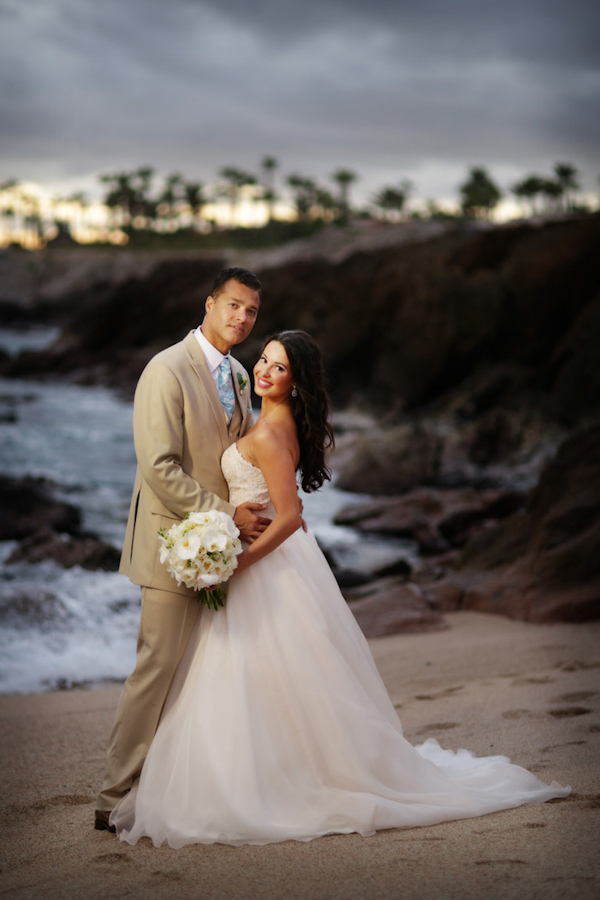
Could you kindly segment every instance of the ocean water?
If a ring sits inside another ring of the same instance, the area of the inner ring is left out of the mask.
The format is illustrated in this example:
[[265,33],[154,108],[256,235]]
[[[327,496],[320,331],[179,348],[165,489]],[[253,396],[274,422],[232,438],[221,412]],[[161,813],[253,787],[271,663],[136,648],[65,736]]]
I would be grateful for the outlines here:
[[[125,679],[133,666],[139,617],[139,588],[118,573],[90,572],[77,567],[66,571],[50,560],[37,564],[5,562],[15,542],[0,542],[0,692],[32,692]],[[131,420],[132,406],[107,389],[52,382],[45,383],[0,379],[0,472],[14,476],[42,476],[54,482],[54,495],[79,507],[83,514],[83,527],[120,548],[123,537],[135,470]],[[412,544],[361,536],[353,530],[332,525],[332,518],[341,507],[368,499],[326,486],[319,492],[304,496],[305,520],[338,564],[360,569],[383,565],[397,558],[402,548],[410,558]],[[0,346],[13,353],[31,346],[42,347],[55,337],[51,330],[19,333],[0,330]]]

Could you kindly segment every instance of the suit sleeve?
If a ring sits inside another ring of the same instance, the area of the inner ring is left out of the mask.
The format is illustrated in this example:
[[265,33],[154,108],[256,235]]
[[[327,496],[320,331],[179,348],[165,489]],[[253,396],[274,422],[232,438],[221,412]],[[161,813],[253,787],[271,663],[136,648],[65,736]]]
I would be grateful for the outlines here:
[[156,496],[175,516],[182,518],[188,511],[218,509],[233,516],[235,508],[212,492],[205,489],[181,467],[184,433],[183,394],[179,380],[167,366],[154,362],[148,365],[140,378],[135,394],[133,424],[135,450],[141,474]]

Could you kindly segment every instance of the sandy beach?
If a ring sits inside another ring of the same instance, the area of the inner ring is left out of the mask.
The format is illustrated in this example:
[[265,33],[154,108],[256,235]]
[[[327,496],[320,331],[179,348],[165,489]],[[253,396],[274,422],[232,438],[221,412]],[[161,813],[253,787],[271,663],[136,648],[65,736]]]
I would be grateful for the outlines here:
[[388,900],[476,900],[480,898],[532,900],[597,897],[600,890],[600,764],[600,623],[532,625],[483,614],[460,612],[448,616],[449,629],[433,633],[384,637],[370,641],[374,656],[402,720],[406,736],[414,744],[431,735],[453,750],[464,746],[479,755],[504,753],[545,780],[573,786],[570,798],[435,826],[382,832],[370,838],[331,835],[308,843],[288,842],[261,847],[195,846],[182,849],[154,848],[147,839],[132,848],[105,832],[93,831],[93,807],[104,766],[104,752],[120,686],[31,695],[0,696],[2,765],[2,860],[0,897],[54,900],[98,900],[113,896],[132,898],[240,898],[291,900]]

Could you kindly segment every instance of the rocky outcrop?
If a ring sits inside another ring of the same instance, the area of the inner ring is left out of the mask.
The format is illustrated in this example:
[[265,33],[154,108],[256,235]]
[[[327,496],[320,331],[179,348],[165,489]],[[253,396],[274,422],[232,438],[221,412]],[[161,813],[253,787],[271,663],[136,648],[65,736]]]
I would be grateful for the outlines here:
[[[474,373],[484,373],[491,364],[506,363],[519,369],[519,394],[543,404],[550,415],[571,420],[573,412],[567,400],[569,349],[576,355],[581,353],[596,372],[597,363],[592,344],[583,346],[573,336],[581,332],[582,316],[594,331],[598,319],[592,311],[600,306],[600,216],[534,226],[519,224],[482,231],[460,230],[408,246],[356,254],[337,265],[321,261],[294,263],[265,272],[266,294],[257,330],[260,334],[281,328],[300,327],[312,332],[323,346],[334,394],[339,401],[361,397],[388,417],[433,401]],[[514,382],[498,383],[486,401],[488,409],[516,401]],[[578,412],[591,409],[593,389],[578,402]],[[242,351],[252,359],[256,352],[256,341]],[[564,383],[564,394],[554,395],[554,387]]]
[[0,504],[3,510],[3,515],[0,519],[0,541],[19,540],[28,537],[40,529],[49,529],[58,533],[62,532],[72,534],[78,533],[81,526],[81,513],[75,506],[55,499],[52,495],[50,483],[46,479],[33,477],[15,478],[0,474]]
[[423,632],[443,629],[448,627],[442,613],[431,604],[417,585],[404,582],[396,578],[379,579],[374,585],[345,590],[344,594],[357,621],[366,637],[371,638],[390,634]]
[[362,532],[392,535],[417,541],[422,554],[443,554],[450,549],[463,546],[472,532],[483,523],[503,519],[522,508],[524,500],[523,492],[497,489],[479,490],[473,488],[459,489],[444,489],[418,488],[399,497],[382,498],[369,503],[346,507],[337,514],[334,520],[336,524],[353,526]]
[[[492,228],[458,228],[437,236],[371,251],[364,250],[334,261],[320,257],[290,262],[264,269],[264,299],[255,332],[237,351],[244,364],[253,365],[264,336],[281,328],[304,328],[316,336],[323,348],[336,406],[361,400],[391,424],[401,415],[437,401],[466,379],[485,380],[492,367],[504,366],[504,374],[479,393],[473,385],[473,403],[465,403],[462,414],[480,416],[495,409],[534,408],[570,427],[599,406],[600,386],[596,348],[600,341],[600,217],[590,216],[540,224],[514,224]],[[107,279],[64,295],[72,311],[61,339],[51,351],[3,364],[3,372],[22,375],[34,368],[132,388],[142,363],[157,349],[177,339],[199,321],[211,280],[224,259],[197,256],[156,258],[153,268],[115,284]],[[511,443],[501,421],[490,421],[479,443],[484,458],[495,435]]]
[[5,560],[7,565],[23,561],[34,563],[47,559],[52,559],[65,569],[80,566],[84,569],[114,571],[118,569],[120,554],[113,546],[91,534],[81,531],[81,512],[72,505],[55,499],[52,495],[52,486],[43,478],[16,478],[0,475],[0,501],[4,514],[0,521],[0,541],[19,541]]
[[70,297],[73,311],[55,344],[46,351],[24,353],[4,366],[5,374],[20,377],[40,377],[45,373],[61,376],[70,376],[81,383],[109,385],[131,395],[144,365],[154,353],[183,336],[202,319],[205,299],[210,290],[212,280],[222,261],[178,257],[162,260],[158,257],[147,277],[137,275],[114,284],[107,280],[94,283],[83,295]]
[[373,494],[397,494],[408,490],[416,484],[431,483],[435,481],[439,471],[443,441],[442,437],[432,428],[418,424],[407,424],[383,430],[375,428],[368,432],[355,435],[352,442],[352,453],[347,455],[345,463],[338,463],[336,470],[336,486],[344,490]]
[[530,493],[523,508],[500,522],[490,523],[472,536],[454,564],[454,569],[439,581],[421,584],[425,595],[437,608],[474,609],[506,615],[528,621],[586,621],[600,617],[600,427],[594,427],[572,435],[543,470],[538,484]]
[[569,621],[582,622],[600,618],[600,426],[594,426],[572,434],[542,469],[538,484],[525,495],[519,491],[417,489],[396,498],[380,498],[372,502],[349,507],[337,514],[336,522],[358,528],[362,532],[408,537],[419,542],[422,554],[421,561],[402,577],[382,579],[344,591],[350,600],[359,597],[370,633],[390,633],[383,629],[404,628],[402,610],[408,600],[425,615],[469,608],[533,622]]
[[6,559],[8,565],[19,562],[37,563],[50,558],[63,568],[72,568],[76,566],[89,570],[117,571],[119,566],[120,553],[115,547],[95,537],[75,537],[65,534],[59,534],[48,528],[40,528],[28,537],[22,540]]
[[79,245],[34,252],[28,252],[15,247],[0,249],[0,315],[5,325],[49,322],[60,323],[69,321],[72,315],[103,290],[109,292],[135,280],[151,280],[156,269],[174,259],[182,263],[196,259],[209,259],[217,270],[222,262],[221,254],[193,251],[131,251],[121,248],[99,247],[84,247]]

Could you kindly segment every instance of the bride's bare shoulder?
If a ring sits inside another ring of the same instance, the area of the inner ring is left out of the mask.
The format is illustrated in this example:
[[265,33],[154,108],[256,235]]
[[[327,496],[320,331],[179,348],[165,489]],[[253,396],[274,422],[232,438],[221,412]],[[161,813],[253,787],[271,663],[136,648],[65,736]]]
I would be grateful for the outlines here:
[[299,454],[299,448],[296,425],[293,421],[289,422],[285,421],[257,423],[252,435],[253,441],[253,450],[256,455],[268,454],[277,452],[288,451],[295,460]]

